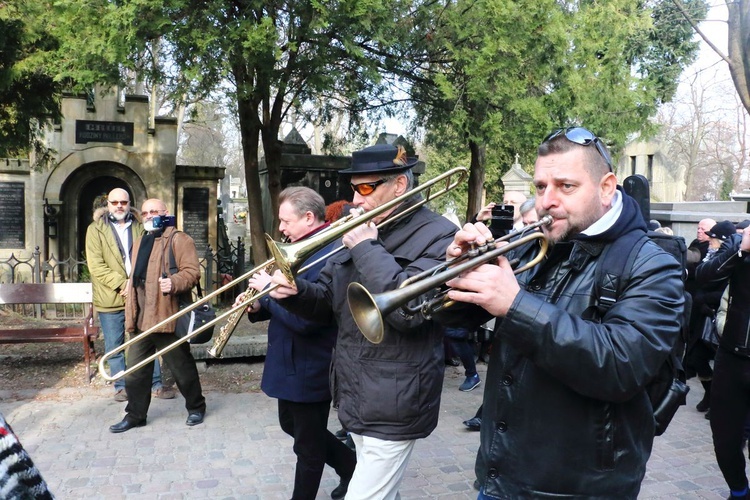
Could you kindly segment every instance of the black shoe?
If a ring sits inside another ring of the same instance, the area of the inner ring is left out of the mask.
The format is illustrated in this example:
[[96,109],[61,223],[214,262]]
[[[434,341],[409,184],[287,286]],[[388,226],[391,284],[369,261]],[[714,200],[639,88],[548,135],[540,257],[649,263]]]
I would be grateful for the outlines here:
[[348,433],[342,428],[335,432],[334,435],[337,439],[342,440],[342,441],[347,439]]
[[194,412],[189,414],[186,421],[186,425],[190,426],[194,426],[203,423],[205,415],[205,412]]
[[344,480],[342,479],[340,483],[331,493],[331,498],[334,500],[339,500],[344,499],[346,495],[348,490],[349,480]]
[[696,406],[696,410],[699,412],[705,412],[709,410],[710,408],[710,395],[709,393],[705,393],[703,398],[702,399]]
[[704,417],[706,420],[710,420],[710,409],[705,413]]
[[125,432],[133,428],[138,427],[142,427],[146,425],[146,420],[138,421],[133,421],[126,418],[120,422],[109,427],[109,431],[113,433],[120,433]]
[[470,419],[463,422],[464,425],[470,430],[474,431],[478,431],[480,430],[481,422],[481,418],[479,417],[474,417]]
[[347,435],[347,437],[345,441],[345,445],[353,451],[357,452],[356,451],[356,446],[351,436],[349,435]]
[[454,357],[452,358],[446,358],[445,361],[445,365],[450,366],[457,367],[461,365],[461,362],[459,358]]

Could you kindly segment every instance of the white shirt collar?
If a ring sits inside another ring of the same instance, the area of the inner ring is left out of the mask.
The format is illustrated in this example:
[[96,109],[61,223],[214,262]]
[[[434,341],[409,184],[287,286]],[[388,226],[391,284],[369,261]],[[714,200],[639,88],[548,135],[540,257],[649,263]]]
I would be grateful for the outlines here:
[[616,190],[612,200],[611,206],[607,212],[599,219],[585,230],[581,233],[587,236],[595,236],[603,233],[612,227],[619,218],[623,207],[622,195],[619,190]]

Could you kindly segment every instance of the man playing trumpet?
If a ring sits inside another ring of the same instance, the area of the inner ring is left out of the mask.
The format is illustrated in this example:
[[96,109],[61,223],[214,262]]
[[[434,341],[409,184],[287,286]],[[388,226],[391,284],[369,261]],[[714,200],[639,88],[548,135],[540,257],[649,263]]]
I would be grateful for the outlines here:
[[[539,147],[535,165],[536,209],[540,218],[549,215],[554,220],[542,230],[552,246],[543,263],[516,276],[508,261],[519,257],[521,266],[534,250],[524,246],[499,258],[496,265],[484,264],[448,282],[450,299],[472,305],[445,310],[440,319],[453,324],[475,317],[478,323],[497,316],[494,342],[485,385],[480,444],[476,464],[481,499],[510,498],[637,498],[652,446],[655,426],[653,412],[645,387],[663,365],[679,334],[683,303],[682,269],[673,257],[649,242],[641,246],[628,273],[628,283],[614,304],[599,318],[595,304],[596,266],[602,255],[613,242],[633,231],[642,237],[647,227],[635,201],[618,188],[607,149],[595,135],[581,127],[554,131]],[[488,229],[481,223],[465,225],[448,249],[447,258],[457,258],[473,244],[482,244],[491,237]]]
[[[294,284],[289,284],[279,271],[274,274],[273,281],[280,285],[271,295],[282,305],[297,314],[321,322],[337,321],[338,333],[334,366],[339,392],[339,417],[344,428],[350,432],[356,446],[357,464],[346,498],[350,500],[395,499],[416,440],[428,436],[437,425],[444,369],[443,341],[441,331],[420,315],[411,315],[395,312],[386,318],[386,330],[383,342],[375,346],[361,334],[354,321],[347,303],[347,288],[350,282],[360,282],[375,293],[395,289],[408,277],[435,266],[444,259],[445,251],[457,229],[450,221],[422,206],[380,229],[374,227],[387,217],[396,219],[400,213],[417,204],[420,196],[407,197],[403,202],[344,234],[342,240],[347,249],[330,257],[315,283],[297,278]],[[388,145],[376,145],[354,153],[351,168],[340,172],[351,176],[351,186],[354,191],[353,205],[363,208],[367,212],[407,194],[414,184],[411,168],[418,160],[406,157],[404,149]]]

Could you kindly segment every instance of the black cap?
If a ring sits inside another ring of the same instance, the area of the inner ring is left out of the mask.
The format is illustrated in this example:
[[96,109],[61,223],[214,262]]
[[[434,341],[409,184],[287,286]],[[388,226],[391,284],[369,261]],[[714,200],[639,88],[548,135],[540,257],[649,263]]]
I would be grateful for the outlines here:
[[715,224],[709,231],[705,232],[709,237],[723,240],[727,240],[732,234],[736,234],[736,230],[734,224],[727,220]]

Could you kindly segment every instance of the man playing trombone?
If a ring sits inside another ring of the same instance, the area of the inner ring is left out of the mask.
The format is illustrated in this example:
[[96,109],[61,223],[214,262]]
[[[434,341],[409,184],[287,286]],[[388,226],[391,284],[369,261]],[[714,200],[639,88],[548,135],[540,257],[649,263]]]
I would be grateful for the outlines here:
[[[625,290],[601,317],[597,314],[595,284],[597,263],[610,244],[629,233],[645,234],[646,224],[635,201],[618,188],[609,154],[600,140],[588,130],[578,127],[554,131],[539,147],[535,167],[536,207],[539,217],[552,216],[552,222],[542,229],[551,249],[541,264],[516,276],[508,260],[529,261],[534,245],[527,245],[498,258],[497,265],[484,264],[448,281],[450,299],[483,308],[485,315],[469,306],[445,310],[440,318],[449,324],[475,317],[480,322],[491,316],[497,317],[494,346],[490,358],[482,412],[481,441],[476,464],[481,499],[510,498],[637,498],[652,446],[655,426],[652,409],[644,387],[660,369],[679,335],[683,301],[682,270],[676,260],[653,244],[644,244],[636,253]],[[483,244],[491,234],[482,223],[465,225],[447,250],[447,259],[457,258],[469,249],[470,244]]]
[[[403,148],[386,145],[377,145],[353,153],[351,168],[340,173],[351,175],[351,186],[354,191],[353,204],[368,212],[399,199],[390,209],[345,233],[342,240],[347,249],[330,257],[317,280],[312,282],[297,278],[294,285],[288,283],[281,272],[275,272],[272,280],[280,286],[271,294],[280,304],[299,315],[321,322],[337,321],[338,331],[334,366],[339,392],[339,417],[344,428],[350,432],[356,446],[357,464],[345,498],[351,500],[395,499],[416,439],[427,437],[437,425],[444,369],[443,341],[441,331],[420,315],[410,315],[397,312],[388,316],[384,339],[380,345],[371,344],[358,330],[347,304],[347,286],[357,280],[376,292],[395,289],[410,276],[436,265],[444,259],[445,251],[457,229],[449,220],[421,206],[407,213],[422,197],[410,193],[414,183],[411,167],[416,164],[416,158],[407,158]],[[387,217],[392,222],[378,229]]]
[[[278,399],[278,417],[282,430],[294,438],[293,449],[297,459],[292,500],[315,500],[326,462],[335,469],[341,480],[340,485],[331,492],[333,500],[344,498],[356,464],[355,453],[327,429],[331,398],[329,372],[332,353],[336,338],[336,323],[320,324],[306,320],[284,309],[267,295],[251,304],[248,310],[250,322],[268,320],[268,346],[260,389],[269,396]],[[288,187],[279,194],[279,210],[280,230],[291,243],[303,240],[327,228],[325,221],[325,202],[319,194],[307,187]],[[264,269],[249,278],[250,290],[261,292],[270,283],[271,277]],[[321,258],[318,264],[299,275],[301,279],[315,280],[326,261]],[[333,242],[318,250],[307,261],[313,261],[329,253],[333,246]]]

